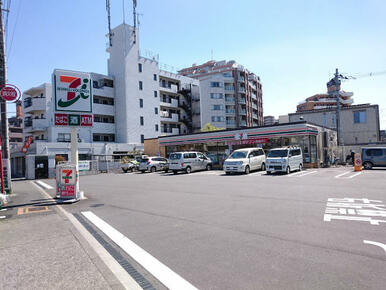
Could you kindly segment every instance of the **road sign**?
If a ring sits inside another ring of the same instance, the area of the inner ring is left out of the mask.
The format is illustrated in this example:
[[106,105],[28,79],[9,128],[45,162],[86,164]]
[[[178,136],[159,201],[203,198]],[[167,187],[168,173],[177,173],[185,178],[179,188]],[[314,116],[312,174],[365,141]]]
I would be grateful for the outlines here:
[[0,97],[6,101],[13,102],[15,102],[19,100],[21,96],[21,92],[20,91],[15,85],[7,84],[5,86],[4,85],[0,91]]
[[55,126],[89,127],[92,127],[93,122],[92,107],[93,103],[92,96],[92,82],[90,74],[84,73],[59,70],[55,70],[53,74],[53,79],[54,107],[55,115],[54,113]]
[[354,158],[354,171],[361,171],[362,169],[362,165],[361,154],[359,153],[355,153]]

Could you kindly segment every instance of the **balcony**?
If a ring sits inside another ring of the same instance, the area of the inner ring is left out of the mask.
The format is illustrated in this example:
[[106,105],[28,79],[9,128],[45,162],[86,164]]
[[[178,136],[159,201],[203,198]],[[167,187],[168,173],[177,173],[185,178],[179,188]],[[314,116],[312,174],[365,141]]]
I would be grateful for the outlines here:
[[160,118],[161,122],[178,122],[179,120],[179,115],[177,114],[171,113],[173,114],[168,113],[167,111],[163,111],[162,113],[161,111]]
[[114,105],[110,105],[98,104],[94,103],[93,106],[93,112],[94,114],[107,115],[115,115],[115,109]]
[[116,129],[115,123],[111,123],[95,122],[94,120],[92,131],[94,133],[115,133]]
[[234,103],[235,101],[235,99],[233,98],[227,98],[226,96],[225,101],[227,103]]
[[41,119],[29,119],[25,120],[25,122],[24,127],[25,125],[24,132],[27,133],[43,131],[46,131],[48,127],[48,121],[49,120],[40,118]]
[[159,85],[159,90],[165,92],[169,93],[173,93],[177,94],[177,85],[171,84],[170,87],[168,85],[164,84],[163,85],[161,81]]
[[245,109],[241,109],[240,107],[239,111],[239,115],[246,115],[246,110]]
[[246,121],[242,121],[240,122],[240,126],[241,126],[245,127],[246,125]]
[[257,105],[256,104],[252,104],[252,108],[256,110],[257,110]]
[[234,91],[234,87],[232,86],[224,86],[224,90],[227,91]]
[[246,104],[246,102],[245,98],[239,98],[239,104]]
[[160,104],[161,107],[169,107],[178,108],[179,106],[178,100],[176,99],[172,99],[170,100],[172,101],[168,102],[161,101]]
[[257,100],[257,95],[253,93],[251,95],[252,99]]
[[258,115],[255,113],[253,113],[253,117],[254,119],[258,119]]
[[238,87],[238,92],[245,93],[245,88],[243,87]]
[[40,98],[33,98],[29,99],[32,101],[28,102],[25,102],[24,105],[24,113],[30,113],[38,111],[46,111],[46,98],[44,97]]
[[93,87],[92,92],[93,95],[98,95],[98,96],[114,98],[114,88],[106,86],[102,86],[97,88]]
[[162,129],[161,132],[163,136],[179,135],[180,133],[180,132],[179,128],[167,128],[166,130]]
[[245,76],[238,76],[238,80],[236,81],[244,83],[245,82],[244,77]]
[[228,127],[228,125],[232,126],[230,125],[236,125],[235,120],[226,120],[226,124]]
[[235,110],[233,109],[227,109],[226,112],[227,115],[234,115],[235,114]]

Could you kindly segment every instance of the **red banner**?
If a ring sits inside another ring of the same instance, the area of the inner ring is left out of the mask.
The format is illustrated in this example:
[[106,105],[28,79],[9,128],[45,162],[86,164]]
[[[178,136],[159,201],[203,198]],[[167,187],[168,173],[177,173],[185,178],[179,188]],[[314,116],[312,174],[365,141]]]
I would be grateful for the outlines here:
[[66,114],[56,113],[54,117],[55,121],[55,125],[58,126],[68,126],[68,115]]
[[22,153],[26,153],[31,144],[33,140],[33,136],[29,136],[26,141],[22,149],[21,150]]

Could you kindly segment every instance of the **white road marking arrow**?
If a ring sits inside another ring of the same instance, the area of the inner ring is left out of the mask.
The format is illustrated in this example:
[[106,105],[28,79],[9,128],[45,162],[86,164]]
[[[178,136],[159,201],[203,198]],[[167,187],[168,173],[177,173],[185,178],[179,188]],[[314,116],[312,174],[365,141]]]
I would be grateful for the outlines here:
[[362,241],[366,244],[368,244],[380,247],[385,251],[386,254],[386,245],[382,243],[378,242],[371,241],[365,240]]

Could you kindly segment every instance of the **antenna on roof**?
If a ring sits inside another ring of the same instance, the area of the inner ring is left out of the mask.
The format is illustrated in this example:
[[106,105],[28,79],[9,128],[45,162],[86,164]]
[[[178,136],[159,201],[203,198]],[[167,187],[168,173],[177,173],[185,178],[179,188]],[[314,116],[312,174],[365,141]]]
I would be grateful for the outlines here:
[[133,42],[135,45],[136,41],[136,30],[137,22],[136,18],[137,16],[136,11],[137,1],[135,0],[133,0],[133,19],[134,23],[133,28],[134,26],[133,35]]
[[109,44],[110,48],[112,45],[112,36],[111,27],[110,18],[111,20],[110,13],[110,0],[106,0],[106,7],[108,22],[108,30]]

